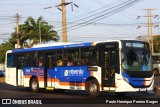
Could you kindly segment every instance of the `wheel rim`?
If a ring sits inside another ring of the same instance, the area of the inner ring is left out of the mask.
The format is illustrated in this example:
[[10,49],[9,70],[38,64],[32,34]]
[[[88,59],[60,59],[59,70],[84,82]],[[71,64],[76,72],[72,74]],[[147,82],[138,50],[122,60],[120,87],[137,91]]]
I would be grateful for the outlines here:
[[37,88],[37,84],[38,86],[37,82],[33,81],[35,82],[32,82],[32,89],[36,90]]
[[91,84],[89,88],[90,93],[94,94],[95,93],[97,92],[98,88],[99,87],[95,84]]

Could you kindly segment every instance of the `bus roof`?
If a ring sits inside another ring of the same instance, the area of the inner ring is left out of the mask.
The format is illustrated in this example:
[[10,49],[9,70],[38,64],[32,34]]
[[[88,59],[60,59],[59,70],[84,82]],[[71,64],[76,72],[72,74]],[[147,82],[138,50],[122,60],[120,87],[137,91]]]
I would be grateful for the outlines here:
[[[99,43],[111,42],[115,42],[126,41],[124,40],[107,40],[105,41],[92,42],[80,43],[60,43],[48,44],[44,44],[36,45],[31,48],[16,49],[12,50],[12,53],[29,52],[34,51],[52,50],[57,49],[65,49],[69,48],[82,47],[94,46]],[[128,41],[136,41],[134,40],[125,40]]]
[[58,43],[52,44],[50,44],[38,45],[31,48],[18,49],[12,50],[12,53],[26,52],[35,51],[50,50],[59,49],[72,48],[77,47],[81,47],[94,46],[94,42],[90,42],[86,43],[60,43],[56,44]]

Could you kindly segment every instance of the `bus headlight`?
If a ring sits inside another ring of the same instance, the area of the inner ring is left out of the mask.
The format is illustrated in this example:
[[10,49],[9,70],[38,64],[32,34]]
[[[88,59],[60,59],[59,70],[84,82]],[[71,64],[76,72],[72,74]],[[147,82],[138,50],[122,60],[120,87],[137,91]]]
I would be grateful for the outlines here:
[[125,77],[123,77],[123,80],[127,82],[128,83],[129,83],[129,79]]

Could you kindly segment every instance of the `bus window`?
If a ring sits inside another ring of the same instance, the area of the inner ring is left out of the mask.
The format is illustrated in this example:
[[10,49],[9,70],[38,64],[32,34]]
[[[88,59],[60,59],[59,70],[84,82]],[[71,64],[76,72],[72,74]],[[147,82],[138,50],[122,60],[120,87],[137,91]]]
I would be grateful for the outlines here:
[[80,61],[79,63],[79,50],[77,49],[71,49],[69,50],[65,50],[64,53],[64,65],[67,66],[72,66],[75,65],[73,66],[79,65]]
[[97,65],[98,65],[99,56],[98,49],[99,48],[90,48],[90,63],[92,66]]
[[41,67],[43,66],[43,53],[38,53],[38,66]]
[[48,69],[52,69],[55,65],[55,54],[48,54],[47,57],[47,67]]
[[63,61],[62,56],[62,54],[63,56],[62,51],[57,51],[57,58],[58,56],[57,61],[57,66],[62,66],[63,65]]
[[18,56],[18,69],[22,69],[23,65],[24,67],[24,61],[25,63],[24,58],[24,56]]
[[14,63],[15,59],[15,55],[13,54],[7,54],[7,67],[15,67],[15,61]]
[[89,65],[89,48],[82,48],[81,51],[81,65]]
[[98,54],[99,56],[98,52],[98,48],[82,48],[81,51],[81,65],[92,65],[93,66],[98,64],[98,57],[99,59]]
[[38,58],[38,53],[36,52],[34,53],[27,53],[25,57],[25,65],[23,66],[30,67],[34,67],[38,66],[38,61],[37,56]]

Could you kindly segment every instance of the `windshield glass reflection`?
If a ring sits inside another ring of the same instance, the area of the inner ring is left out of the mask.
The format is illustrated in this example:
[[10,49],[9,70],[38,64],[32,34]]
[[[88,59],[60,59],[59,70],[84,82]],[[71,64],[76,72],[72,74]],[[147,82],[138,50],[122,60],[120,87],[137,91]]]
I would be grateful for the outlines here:
[[130,49],[126,49],[126,50],[122,52],[122,57],[123,55],[122,60],[122,68],[127,69],[125,70],[136,71],[150,71],[152,70],[152,66],[151,55],[149,51],[145,50],[141,49],[143,50]]

